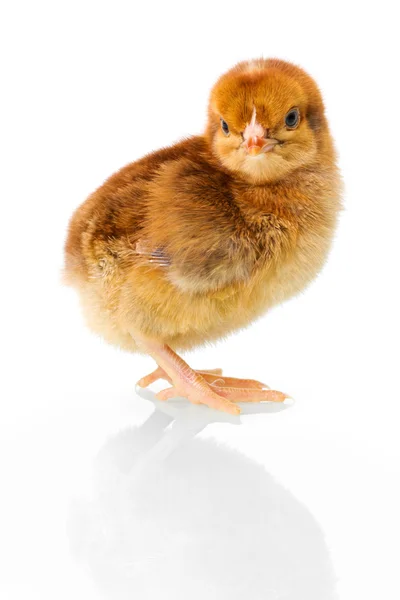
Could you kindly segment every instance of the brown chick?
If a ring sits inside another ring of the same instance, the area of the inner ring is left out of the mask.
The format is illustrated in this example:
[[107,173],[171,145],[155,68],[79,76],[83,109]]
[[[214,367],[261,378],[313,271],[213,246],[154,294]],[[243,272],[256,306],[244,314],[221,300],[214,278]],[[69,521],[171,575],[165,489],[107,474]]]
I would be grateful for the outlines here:
[[273,306],[301,291],[316,275],[326,260],[340,209],[340,183],[332,140],[324,112],[323,100],[315,83],[300,67],[275,59],[259,59],[238,64],[219,79],[211,91],[206,132],[148,155],[115,173],[78,208],[71,220],[65,248],[65,279],[78,290],[89,327],[110,342],[127,350],[148,353],[158,364],[157,370],[140,380],[138,385],[145,386],[162,377],[172,385],[156,395],[163,400],[178,396],[234,414],[241,412],[235,401],[284,401],[286,394],[268,389],[259,382],[221,376],[221,370],[197,371],[190,368],[176,352],[215,340],[250,323]]

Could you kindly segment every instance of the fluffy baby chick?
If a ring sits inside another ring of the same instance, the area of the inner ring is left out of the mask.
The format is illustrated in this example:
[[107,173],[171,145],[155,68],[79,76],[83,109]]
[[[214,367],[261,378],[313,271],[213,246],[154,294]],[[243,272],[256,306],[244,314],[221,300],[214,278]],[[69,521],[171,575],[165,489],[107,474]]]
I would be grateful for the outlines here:
[[125,349],[150,354],[158,364],[157,370],[140,380],[139,385],[146,386],[160,377],[172,384],[157,395],[162,401],[177,395],[234,414],[240,413],[237,401],[283,401],[286,394],[267,389],[259,382],[221,376],[221,370],[195,371],[175,352],[218,339],[233,331],[246,326],[273,306],[301,291],[317,274],[327,257],[340,207],[340,185],[334,150],[320,93],[314,81],[301,68],[273,58],[239,63],[220,78],[211,91],[207,126],[204,133],[148,155],[115,173],[77,209],[70,222],[65,249],[65,279],[78,291],[89,327],[110,342]]

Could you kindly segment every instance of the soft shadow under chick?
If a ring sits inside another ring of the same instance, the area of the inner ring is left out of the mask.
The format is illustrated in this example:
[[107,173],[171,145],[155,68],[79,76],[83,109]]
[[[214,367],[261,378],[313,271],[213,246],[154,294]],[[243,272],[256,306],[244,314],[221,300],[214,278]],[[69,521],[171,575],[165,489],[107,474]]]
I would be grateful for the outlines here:
[[146,386],[158,378],[169,380],[171,387],[158,393],[159,400],[183,395],[191,401],[236,414],[241,411],[234,401],[284,401],[286,395],[266,388],[259,382],[220,376],[220,371],[194,371],[175,352],[217,339],[247,325],[274,305],[287,299],[303,289],[317,274],[327,257],[340,208],[340,183],[333,144],[326,119],[321,95],[314,81],[300,67],[275,59],[259,59],[238,64],[219,79],[211,91],[206,132],[155,152],[125,167],[112,176],[79,207],[71,219],[65,249],[65,280],[78,290],[88,325],[108,341],[126,349],[150,354],[158,364],[156,371],[140,380],[139,385]]

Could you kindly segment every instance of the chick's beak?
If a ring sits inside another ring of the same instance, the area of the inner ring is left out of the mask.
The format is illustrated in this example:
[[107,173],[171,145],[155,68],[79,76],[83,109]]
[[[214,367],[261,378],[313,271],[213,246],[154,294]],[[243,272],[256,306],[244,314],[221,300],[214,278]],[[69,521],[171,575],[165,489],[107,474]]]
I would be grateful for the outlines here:
[[273,149],[276,144],[278,144],[278,140],[271,138],[266,138],[266,130],[256,121],[256,109],[254,108],[250,123],[247,125],[243,133],[243,142],[242,146],[250,156],[255,156],[263,152],[267,152]]
[[262,138],[255,136],[249,138],[245,141],[243,146],[247,153],[251,156],[255,156],[263,152],[271,151],[278,141],[271,139]]

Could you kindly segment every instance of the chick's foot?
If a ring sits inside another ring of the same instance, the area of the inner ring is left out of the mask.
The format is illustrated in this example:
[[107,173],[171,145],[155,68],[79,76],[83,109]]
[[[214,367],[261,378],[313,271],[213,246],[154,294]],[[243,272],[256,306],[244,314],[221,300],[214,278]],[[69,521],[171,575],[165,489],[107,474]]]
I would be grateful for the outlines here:
[[[253,379],[241,379],[227,376],[223,376],[223,371],[220,368],[208,369],[193,370],[202,376],[209,385],[218,387],[222,387],[251,389],[266,390],[270,389],[268,385]],[[162,367],[158,366],[154,371],[140,379],[138,383],[141,387],[146,387],[158,380],[163,379],[171,383],[172,383],[171,379]]]
[[240,414],[240,408],[233,402],[257,402],[264,401],[283,402],[288,396],[281,392],[271,390],[264,384],[255,380],[234,378],[222,376],[222,369],[194,370],[168,346],[152,341],[140,339],[139,343],[156,361],[159,365],[156,370],[139,380],[138,385],[142,387],[146,387],[157,380],[164,379],[169,382],[172,386],[157,393],[156,397],[160,400],[165,400],[179,396],[185,397],[194,404],[205,404],[212,408],[233,414]]

